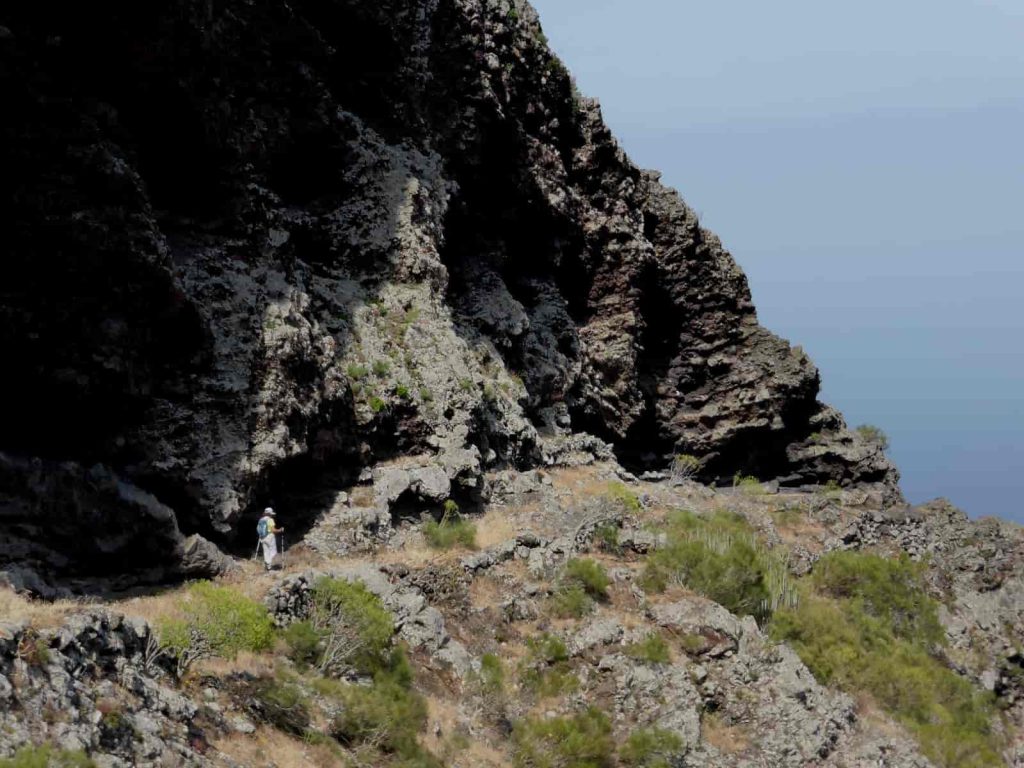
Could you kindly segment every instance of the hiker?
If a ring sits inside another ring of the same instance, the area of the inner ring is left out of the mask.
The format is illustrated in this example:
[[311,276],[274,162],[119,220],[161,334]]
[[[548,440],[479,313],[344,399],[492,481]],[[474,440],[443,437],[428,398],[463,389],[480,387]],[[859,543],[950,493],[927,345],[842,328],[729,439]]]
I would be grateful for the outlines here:
[[266,570],[271,570],[274,560],[277,555],[277,533],[282,532],[284,528],[276,526],[274,509],[268,506],[257,524],[257,530],[259,545],[262,549]]

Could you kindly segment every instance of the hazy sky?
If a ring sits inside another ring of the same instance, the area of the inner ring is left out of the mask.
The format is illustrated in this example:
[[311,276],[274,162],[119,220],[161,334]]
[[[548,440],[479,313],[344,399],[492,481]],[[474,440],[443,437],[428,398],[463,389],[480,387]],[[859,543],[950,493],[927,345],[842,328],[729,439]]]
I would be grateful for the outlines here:
[[549,38],[575,75],[582,92],[600,98],[605,117],[630,155],[639,165],[658,169],[722,238],[748,274],[762,323],[808,350],[823,372],[825,398],[843,410],[851,424],[876,423],[889,434],[908,498],[914,502],[945,495],[974,516],[993,514],[1024,521],[1024,145],[1024,3],[1020,0],[866,0],[845,4],[808,0],[534,0]]

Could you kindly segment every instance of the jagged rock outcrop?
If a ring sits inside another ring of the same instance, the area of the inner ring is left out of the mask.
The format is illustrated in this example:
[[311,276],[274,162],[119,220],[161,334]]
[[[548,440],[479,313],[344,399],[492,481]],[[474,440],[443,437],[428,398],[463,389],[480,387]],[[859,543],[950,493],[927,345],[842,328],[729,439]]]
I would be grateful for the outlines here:
[[158,584],[181,578],[216,575],[232,568],[230,561],[215,545],[198,535],[185,536],[180,530],[173,511],[150,494],[123,480],[102,464],[87,468],[72,462],[57,463],[13,458],[0,453],[0,524],[5,532],[0,547],[0,562],[8,561],[4,571],[0,571],[0,584],[51,598],[73,589],[83,561],[90,564],[89,575],[102,576],[109,587],[124,589],[146,584]]
[[176,689],[159,666],[158,646],[146,622],[100,611],[72,615],[60,628],[38,631],[23,624],[0,624],[0,726],[3,751],[37,741],[50,743],[61,749],[104,754],[106,766],[162,766],[169,759],[187,767],[213,764],[203,757],[205,738],[200,727],[199,706]]
[[[630,163],[601,119],[597,102],[578,96],[564,67],[549,51],[533,9],[518,0],[412,0],[213,4],[182,0],[160,5],[108,1],[69,8],[49,2],[9,4],[0,11],[0,216],[5,232],[0,329],[6,364],[0,383],[0,449],[25,466],[34,458],[91,467],[151,495],[174,514],[179,530],[225,542],[243,517],[271,497],[320,510],[297,492],[332,488],[382,460],[408,455],[457,456],[460,470],[445,477],[471,496],[485,468],[553,462],[571,432],[588,432],[613,444],[623,461],[664,466],[674,452],[696,453],[708,481],[744,472],[793,484],[882,482],[893,489],[897,473],[878,449],[849,434],[838,414],[817,402],[818,372],[805,356],[758,325],[745,278],[729,254],[676,194]],[[120,549],[145,558],[166,558],[170,535],[147,536],[126,525]],[[68,549],[66,575],[95,575],[95,557]],[[61,508],[69,527],[90,517],[78,500]],[[14,495],[4,502],[23,509],[31,498]],[[127,520],[135,511],[110,509],[112,520]],[[5,549],[0,563],[19,559],[19,550]]]

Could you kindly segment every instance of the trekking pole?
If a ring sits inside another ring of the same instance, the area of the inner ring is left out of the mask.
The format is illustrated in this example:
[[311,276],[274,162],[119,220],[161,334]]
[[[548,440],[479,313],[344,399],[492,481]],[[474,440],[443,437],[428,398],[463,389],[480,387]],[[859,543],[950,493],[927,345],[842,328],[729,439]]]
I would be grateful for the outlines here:
[[258,558],[262,542],[258,537],[255,550],[252,559],[255,560]]

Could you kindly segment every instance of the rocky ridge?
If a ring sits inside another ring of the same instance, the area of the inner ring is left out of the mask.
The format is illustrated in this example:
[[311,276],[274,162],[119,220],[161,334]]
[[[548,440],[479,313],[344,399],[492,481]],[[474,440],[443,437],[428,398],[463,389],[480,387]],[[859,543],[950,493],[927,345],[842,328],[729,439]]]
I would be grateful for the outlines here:
[[[790,647],[771,641],[751,616],[742,617],[693,592],[647,593],[639,576],[649,554],[666,545],[661,535],[648,527],[665,510],[684,508],[708,515],[725,506],[743,516],[764,541],[791,551],[793,571],[803,571],[828,551],[863,547],[907,553],[928,563],[929,587],[946,600],[940,619],[948,640],[947,661],[978,687],[999,697],[1007,730],[1006,765],[1021,765],[1021,748],[1014,734],[1023,722],[1018,649],[1024,630],[1024,573],[1014,553],[1023,541],[1015,526],[973,521],[941,502],[894,514],[865,492],[718,491],[690,482],[651,481],[627,483],[640,506],[624,503],[615,491],[624,470],[610,463],[549,472],[498,472],[488,478],[495,491],[478,526],[483,538],[478,550],[439,554],[421,549],[422,522],[406,519],[384,540],[372,534],[320,540],[318,553],[304,545],[285,557],[285,573],[258,575],[252,563],[238,563],[243,575],[232,580],[263,599],[276,625],[283,628],[308,616],[311,586],[324,576],[358,582],[380,598],[413,660],[419,685],[430,700],[429,738],[437,745],[464,744],[445,758],[448,765],[508,765],[502,724],[532,717],[538,704],[523,683],[515,683],[499,698],[480,685],[481,658],[497,652],[511,671],[529,669],[531,643],[538,637],[559,637],[566,649],[565,668],[578,682],[559,698],[542,700],[547,718],[597,705],[608,713],[621,740],[636,728],[651,727],[675,734],[685,746],[672,766],[833,766],[846,768],[930,766],[898,723],[847,695],[820,684]],[[182,683],[173,679],[173,659],[162,655],[142,615],[154,615],[145,597],[72,611],[53,628],[24,621],[5,624],[0,634],[0,697],[4,702],[0,754],[29,741],[87,750],[99,765],[162,765],[157,754],[172,754],[186,765],[269,765],[274,756],[247,763],[239,744],[268,742],[277,727],[260,705],[257,682],[282,672],[281,662],[250,660],[234,667],[202,662]],[[583,555],[600,559],[611,577],[610,600],[579,621],[552,620],[548,606],[566,561]],[[630,650],[656,632],[669,639],[670,658],[656,662]],[[306,764],[334,765],[311,746],[288,740],[272,742]],[[618,530],[616,555],[603,550],[599,531],[610,524]],[[337,526],[366,527],[366,517],[337,511]],[[354,486],[344,507],[359,503],[361,486]],[[491,744],[486,756],[465,744]],[[936,556],[955,542],[956,557]],[[337,707],[325,698],[315,706]]]

